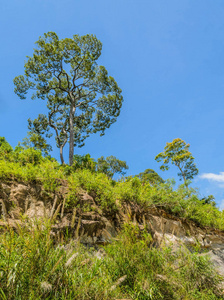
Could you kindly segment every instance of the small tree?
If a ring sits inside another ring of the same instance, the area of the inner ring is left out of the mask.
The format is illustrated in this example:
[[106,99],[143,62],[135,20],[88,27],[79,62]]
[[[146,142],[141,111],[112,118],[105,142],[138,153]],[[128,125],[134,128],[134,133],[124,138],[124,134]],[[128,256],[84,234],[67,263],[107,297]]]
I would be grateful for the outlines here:
[[211,204],[212,206],[216,206],[215,197],[212,195],[208,195],[206,198],[206,196],[201,199],[200,199],[203,203],[204,204]]
[[144,185],[144,183],[150,183],[152,185],[163,183],[164,183],[164,181],[154,170],[150,169],[147,169],[143,172],[138,174],[137,177],[140,178]]
[[28,128],[29,130],[26,137],[23,139],[22,143],[19,142],[18,146],[23,148],[24,149],[33,148],[36,150],[40,150],[42,154],[42,155],[47,156],[52,149],[51,145],[47,143],[46,137],[47,139],[53,135],[49,132],[49,128],[48,121],[45,115],[39,115],[39,117],[33,121],[30,119],[28,119]]
[[187,185],[187,180],[193,179],[198,173],[198,170],[194,162],[194,158],[189,150],[190,145],[185,143],[185,141],[184,141],[179,138],[175,139],[170,143],[167,143],[165,147],[163,152],[159,153],[155,158],[156,161],[160,162],[162,161],[163,163],[160,168],[160,169],[164,171],[169,169],[169,163],[173,164],[178,167],[179,171],[178,175],[180,178],[180,180],[184,180],[185,185]]
[[[59,39],[56,33],[52,32],[48,32],[36,42],[37,46],[32,57],[29,57],[25,65],[25,74],[14,78],[15,92],[21,99],[25,99],[26,95],[29,90],[33,90],[32,99],[38,98],[47,100],[48,115],[45,118],[49,127],[54,131],[57,145],[60,149],[61,162],[64,163],[63,153],[63,149],[66,143],[69,142],[69,164],[72,165],[75,145],[80,147],[84,145],[84,140],[92,133],[101,132],[101,135],[114,123],[119,115],[123,100],[120,89],[113,77],[109,76],[107,70],[102,66],[98,66],[97,61],[101,54],[102,44],[94,35],[87,35],[83,36],[75,35],[71,38]],[[42,116],[38,116],[37,122],[40,122]]]
[[130,167],[128,167],[125,161],[122,161],[118,159],[114,156],[110,156],[105,159],[104,156],[100,156],[102,157],[98,158],[96,167],[97,171],[104,173],[109,177],[112,178],[116,173],[119,174],[123,175],[127,172],[123,171],[126,170]]
[[93,171],[91,172],[95,172],[96,167],[96,163],[94,159],[92,158],[91,158],[90,154],[83,155],[79,155],[78,154],[74,155],[74,162],[72,167],[74,170],[79,169],[87,169]]

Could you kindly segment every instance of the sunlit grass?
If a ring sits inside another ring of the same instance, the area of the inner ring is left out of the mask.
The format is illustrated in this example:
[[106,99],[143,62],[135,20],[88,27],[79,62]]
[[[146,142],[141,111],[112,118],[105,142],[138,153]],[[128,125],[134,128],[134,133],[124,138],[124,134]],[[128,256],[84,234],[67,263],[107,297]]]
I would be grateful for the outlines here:
[[97,249],[86,249],[80,244],[78,239],[65,244],[56,242],[51,232],[51,223],[40,221],[24,223],[22,227],[18,227],[15,231],[10,228],[5,229],[0,236],[0,275],[1,299],[120,299],[124,298],[129,299],[202,299],[206,300],[215,299],[222,299],[218,295],[217,285],[220,280],[206,256],[199,256],[197,252],[191,253],[183,245],[178,251],[174,252],[168,247],[157,249],[151,246],[152,238],[144,229],[140,231],[137,225],[130,223],[126,223],[120,235],[109,245],[104,247],[102,258],[96,255]]

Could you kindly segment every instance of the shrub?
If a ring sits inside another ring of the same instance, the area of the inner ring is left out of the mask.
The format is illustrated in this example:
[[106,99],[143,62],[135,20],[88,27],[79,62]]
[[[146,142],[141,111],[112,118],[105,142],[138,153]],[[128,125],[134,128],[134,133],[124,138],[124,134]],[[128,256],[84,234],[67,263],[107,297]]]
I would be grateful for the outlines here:
[[0,160],[4,159],[5,160],[9,160],[13,151],[13,149],[10,145],[5,139],[4,137],[0,137]]

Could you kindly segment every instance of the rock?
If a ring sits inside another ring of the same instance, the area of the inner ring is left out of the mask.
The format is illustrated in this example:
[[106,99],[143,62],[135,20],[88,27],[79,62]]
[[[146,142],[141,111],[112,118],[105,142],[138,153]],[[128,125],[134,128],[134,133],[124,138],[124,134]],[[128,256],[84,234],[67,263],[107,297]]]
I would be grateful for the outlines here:
[[35,201],[31,202],[29,209],[28,208],[25,215],[29,217],[30,219],[37,218],[44,218],[49,217],[50,211],[45,207],[43,202],[42,201],[38,201],[34,202]]
[[78,194],[79,203],[82,205],[95,205],[95,203],[93,197],[88,194],[88,193],[84,191],[80,191]]
[[82,220],[81,223],[84,229],[84,233],[88,233],[89,237],[90,236],[98,235],[97,234],[101,229],[103,229],[104,225],[102,222],[93,220]]
[[12,201],[14,205],[15,205],[20,208],[23,213],[25,212],[26,204],[28,196],[28,195],[30,196],[29,192],[29,188],[25,185],[23,184],[19,184],[12,187],[10,195],[10,201]]

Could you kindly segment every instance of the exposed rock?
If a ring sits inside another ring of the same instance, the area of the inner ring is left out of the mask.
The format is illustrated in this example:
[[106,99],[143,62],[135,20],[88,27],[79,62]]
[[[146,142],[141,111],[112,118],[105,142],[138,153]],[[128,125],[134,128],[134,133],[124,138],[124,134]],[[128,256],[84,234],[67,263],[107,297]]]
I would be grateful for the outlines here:
[[[0,183],[0,212],[2,220],[0,225],[10,226],[16,229],[20,219],[21,213],[31,219],[40,218],[57,218],[56,222],[52,229],[52,234],[56,235],[59,232],[70,232],[71,236],[79,234],[81,242],[85,244],[106,244],[117,235],[124,221],[131,220],[139,224],[139,228],[143,230],[147,229],[152,235],[154,245],[172,244],[173,249],[177,249],[181,243],[186,245],[189,248],[200,245],[202,249],[206,249],[219,273],[224,276],[224,232],[209,228],[202,228],[198,226],[193,222],[170,215],[164,211],[152,207],[144,211],[134,204],[124,207],[117,201],[119,210],[116,214],[110,215],[103,214],[101,209],[97,206],[94,199],[95,195],[93,192],[90,196],[87,192],[80,190],[77,194],[77,203],[79,206],[75,212],[65,206],[65,198],[68,191],[66,183],[62,184],[61,188],[56,194],[43,191],[41,185],[35,184],[27,184],[10,181]],[[84,212],[87,207],[90,211]],[[102,254],[95,255],[100,258]]]
[[30,204],[28,209],[27,210],[25,215],[30,218],[40,218],[49,217],[50,210],[44,206],[44,205],[43,201],[32,201]]
[[92,196],[91,196],[86,192],[82,190],[80,192],[79,190],[77,197],[78,195],[79,203],[82,205],[95,205],[95,202]]
[[100,229],[103,229],[104,225],[102,222],[93,220],[82,220],[81,222],[84,229],[84,233],[85,231],[88,235],[93,237],[94,236],[98,236],[98,232],[102,230]]

